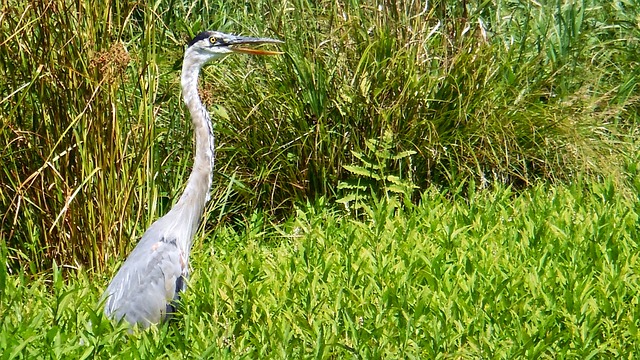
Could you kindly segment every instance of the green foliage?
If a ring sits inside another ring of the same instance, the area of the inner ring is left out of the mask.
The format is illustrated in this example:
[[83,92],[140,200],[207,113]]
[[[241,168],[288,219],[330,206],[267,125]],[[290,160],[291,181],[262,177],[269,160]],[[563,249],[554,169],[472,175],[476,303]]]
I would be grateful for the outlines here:
[[467,193],[432,188],[421,197],[420,205],[397,208],[385,202],[371,205],[371,217],[361,221],[327,206],[323,201],[298,209],[291,219],[278,225],[260,211],[235,226],[222,225],[194,247],[192,275],[176,322],[129,335],[125,327],[112,324],[103,318],[97,300],[107,279],[72,269],[54,267],[52,274],[32,278],[22,273],[9,275],[0,302],[0,352],[5,359],[24,358],[390,358],[440,359],[447,358],[629,358],[638,353],[640,317],[639,207],[637,201],[622,196],[612,181],[564,186],[536,186],[519,194],[506,187]]
[[412,183],[411,167],[411,156],[417,153],[413,151],[404,151],[397,154],[393,152],[394,136],[390,131],[386,131],[381,139],[367,139],[366,146],[368,154],[352,151],[354,157],[360,161],[362,165],[345,165],[345,169],[352,174],[352,178],[340,183],[337,188],[345,191],[345,195],[335,201],[342,204],[349,210],[350,202],[354,203],[353,207],[357,209],[363,207],[372,200],[371,195],[374,199],[381,196],[387,200],[400,198],[400,200],[411,201],[413,192],[417,187]]
[[[639,4],[637,0],[528,2],[286,1],[104,2],[5,0],[0,3],[0,309],[0,358],[573,358],[631,358],[639,353],[639,310],[640,149],[638,136]],[[142,232],[175,201],[192,166],[191,128],[179,95],[178,71],[186,40],[205,29],[284,38],[284,56],[264,58],[231,57],[203,71],[201,91],[215,121],[218,144],[216,177],[203,240],[195,241],[192,277],[176,322],[138,333],[104,319],[99,300],[108,276]],[[356,217],[331,207],[335,200],[365,212]],[[301,199],[314,204],[297,208]]]

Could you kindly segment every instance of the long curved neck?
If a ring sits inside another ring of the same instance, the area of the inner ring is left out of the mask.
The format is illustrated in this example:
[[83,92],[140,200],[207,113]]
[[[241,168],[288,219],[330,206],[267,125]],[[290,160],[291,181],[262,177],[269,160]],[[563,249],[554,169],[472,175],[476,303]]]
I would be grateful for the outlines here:
[[214,165],[214,137],[211,120],[205,107],[202,103],[197,90],[198,78],[201,66],[198,62],[189,61],[186,56],[182,69],[181,82],[183,97],[191,116],[195,137],[195,151],[193,168],[186,185],[184,192],[172,210],[178,212],[182,212],[182,219],[191,222],[191,238],[199,225],[206,204],[209,199]]

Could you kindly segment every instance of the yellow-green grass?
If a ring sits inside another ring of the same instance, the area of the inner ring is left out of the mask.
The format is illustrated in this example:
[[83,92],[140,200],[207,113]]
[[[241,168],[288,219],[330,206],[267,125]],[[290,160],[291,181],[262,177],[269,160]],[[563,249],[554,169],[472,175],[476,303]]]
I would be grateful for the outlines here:
[[288,221],[274,223],[272,216],[258,211],[241,223],[220,226],[194,247],[192,276],[175,321],[146,331],[129,333],[124,325],[114,325],[103,317],[98,300],[110,274],[58,266],[48,275],[11,274],[0,277],[0,354],[2,359],[61,358],[142,359],[215,358],[242,359],[268,358],[363,359],[456,359],[633,358],[640,350],[640,263],[639,259],[640,209],[637,199],[624,197],[610,180],[601,184],[580,183],[570,186],[537,186],[517,194],[505,187],[467,193],[430,188],[422,197],[419,205],[400,206],[394,199],[370,202],[370,212],[358,219],[321,201],[300,207]]

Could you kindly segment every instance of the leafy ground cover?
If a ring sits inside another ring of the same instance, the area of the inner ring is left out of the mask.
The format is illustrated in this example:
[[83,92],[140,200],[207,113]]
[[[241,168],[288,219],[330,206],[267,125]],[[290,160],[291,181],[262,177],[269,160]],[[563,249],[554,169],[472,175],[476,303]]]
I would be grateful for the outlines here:
[[176,322],[146,331],[129,334],[124,326],[115,326],[103,318],[97,303],[109,274],[91,274],[78,269],[56,268],[51,275],[32,277],[25,275],[3,275],[0,284],[0,351],[2,359],[27,358],[237,358],[500,358],[631,358],[640,351],[640,262],[638,258],[640,233],[640,205],[636,198],[622,195],[612,182],[566,186],[537,186],[519,194],[505,187],[468,193],[433,188],[424,194],[419,205],[401,205],[394,200],[371,200],[357,217],[321,202],[299,207],[294,217],[283,223],[271,223],[269,216],[258,212],[241,224],[220,227],[195,244],[192,277]]

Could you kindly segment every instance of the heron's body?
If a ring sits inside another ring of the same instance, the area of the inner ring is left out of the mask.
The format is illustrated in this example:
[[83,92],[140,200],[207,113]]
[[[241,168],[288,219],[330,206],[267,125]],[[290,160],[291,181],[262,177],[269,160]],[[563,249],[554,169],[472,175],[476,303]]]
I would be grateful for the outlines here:
[[205,206],[209,198],[214,162],[214,136],[209,115],[198,94],[197,83],[200,70],[208,61],[236,52],[263,55],[277,54],[272,52],[235,47],[242,44],[277,43],[281,41],[265,38],[250,38],[209,31],[201,33],[190,42],[185,54],[182,68],[181,81],[184,100],[190,112],[195,135],[195,156],[193,168],[183,194],[173,208],[149,227],[109,285],[105,293],[106,300],[105,309],[106,315],[117,320],[124,319],[129,323],[145,327],[163,320],[175,310],[174,306],[180,292],[185,289],[189,271],[188,261],[193,237],[200,223]]

